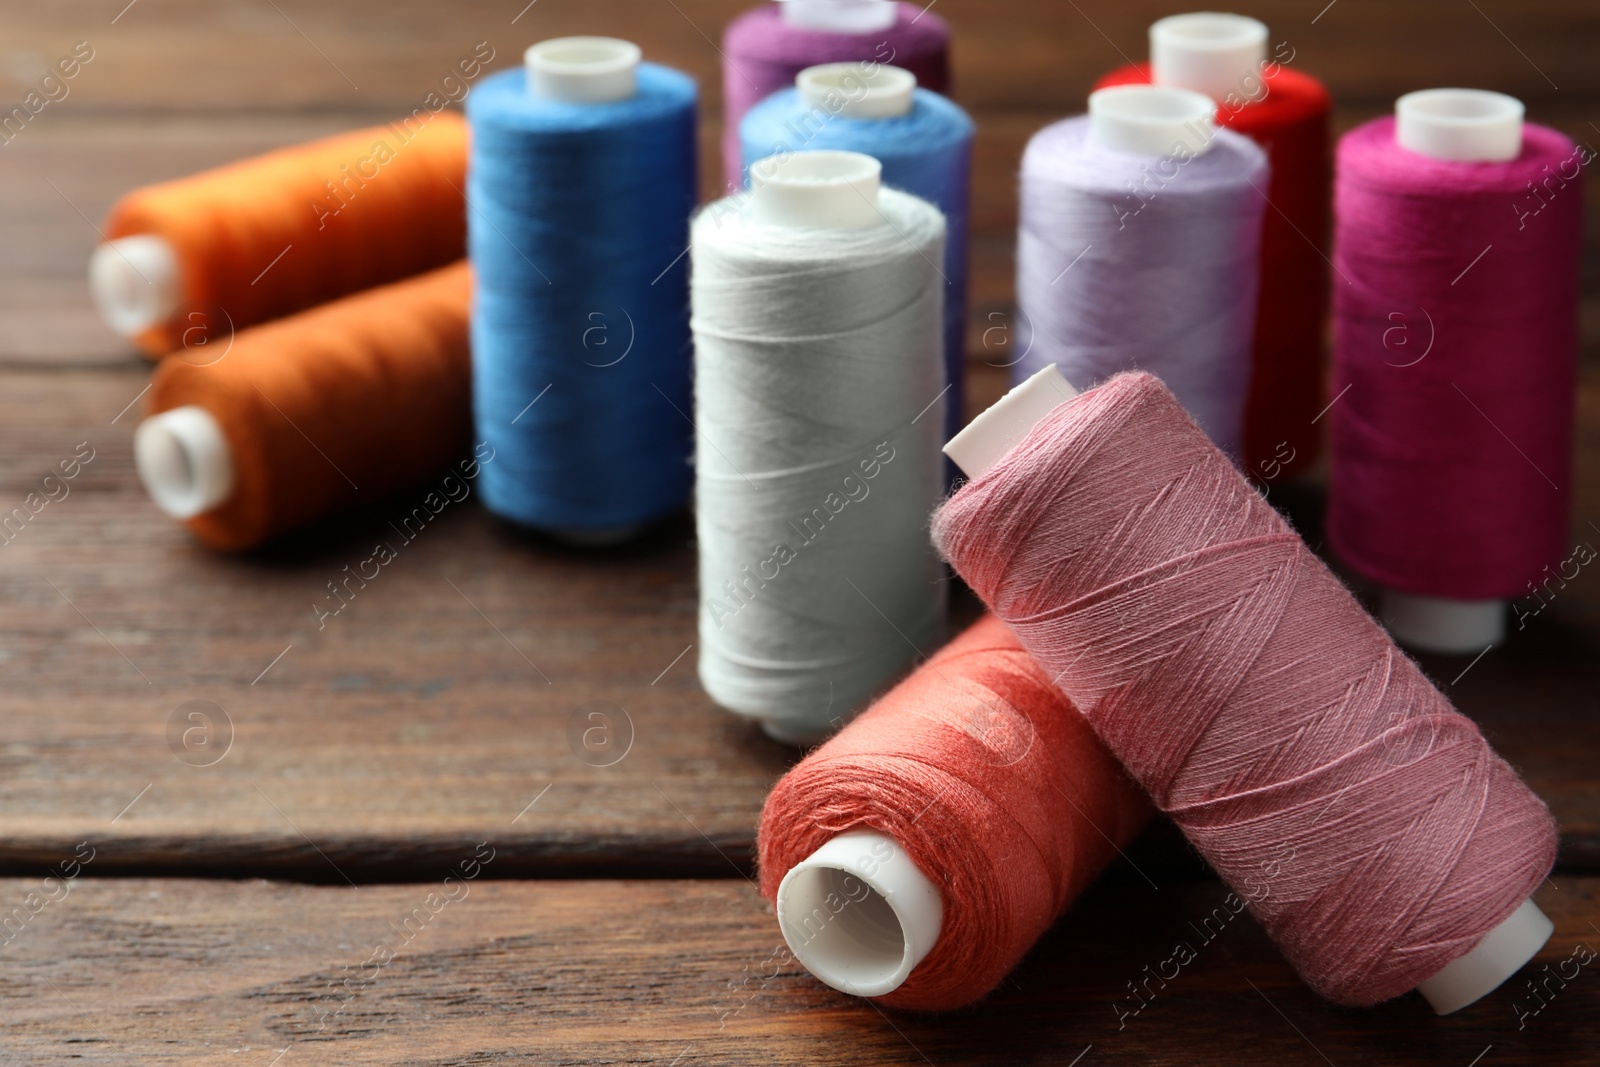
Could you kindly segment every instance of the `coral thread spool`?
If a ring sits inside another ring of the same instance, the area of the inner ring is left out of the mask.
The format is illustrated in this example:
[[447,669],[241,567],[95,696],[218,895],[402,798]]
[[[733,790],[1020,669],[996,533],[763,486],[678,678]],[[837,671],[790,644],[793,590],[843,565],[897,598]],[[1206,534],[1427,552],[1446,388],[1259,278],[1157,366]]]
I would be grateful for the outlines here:
[[991,991],[1045,930],[1149,819],[1151,805],[1094,735],[1088,724],[998,619],[990,615],[969,628],[779,781],[765,804],[758,841],[762,895],[774,901],[784,938],[802,965],[833,988],[911,1010],[947,1010],[973,1003]]
[[1287,525],[1203,436],[1160,382],[1148,375],[1122,375],[1080,396],[1049,367],[992,406],[945,449],[974,478],[934,516],[934,537],[950,561],[1089,719],[1095,730],[1235,890],[1255,859],[1287,843],[1304,853],[1294,871],[1253,899],[1252,910],[1310,985],[1337,1002],[1368,1005],[1417,987],[1441,1015],[1488,994],[1537,952],[1554,929],[1530,898],[1554,862],[1557,832],[1547,809],[1395,646]]
[[788,88],[802,69],[824,63],[849,62],[866,65],[890,63],[911,71],[920,86],[937,93],[948,93],[950,29],[939,15],[919,5],[882,0],[783,0],[746,11],[728,25],[723,38],[723,152],[726,190],[733,193],[744,186],[739,129],[745,112],[774,92]]
[[465,261],[415,278],[369,290],[238,334],[221,357],[204,366],[176,358],[163,361],[152,382],[148,411],[135,433],[135,464],[154,502],[212,548],[244,550],[354,503],[372,500],[441,469],[465,449],[470,422],[468,326],[471,274]]
[[1348,283],[1335,285],[1335,386],[1342,398],[1330,413],[1334,446],[1327,529],[1331,545],[1357,572],[1381,585],[1380,616],[1397,639],[1419,649],[1471,655],[1504,638],[1507,599],[1523,594],[1564,551],[1571,495],[1582,189],[1583,152],[1557,131],[1524,122],[1522,102],[1502,94],[1464,89],[1434,89],[1400,96],[1393,119],[1379,119],[1350,132],[1339,142],[1335,263]]
[[445,110],[415,123],[414,116],[390,125],[357,130],[290,147],[128,193],[113,206],[103,227],[108,240],[92,254],[89,275],[91,293],[108,324],[156,357],[185,346],[185,336],[199,332],[212,339],[358,291],[438,268],[462,258],[465,250],[464,188],[467,146],[465,125],[459,116]]
[[1263,218],[1260,286],[1241,458],[1245,471],[1269,482],[1309,467],[1321,450],[1319,428],[1314,421],[1324,404],[1322,376],[1328,269],[1321,250],[1328,227],[1330,188],[1329,141],[1330,94],[1316,78],[1288,67],[1295,51],[1280,41],[1268,59],[1268,29],[1256,19],[1231,14],[1199,12],[1164,17],[1149,26],[1150,62],[1120,68],[1097,81],[1096,88],[1143,83],[1202,92],[1216,100],[1218,124],[1255,139],[1269,155],[1270,180],[1262,192],[1272,205]]

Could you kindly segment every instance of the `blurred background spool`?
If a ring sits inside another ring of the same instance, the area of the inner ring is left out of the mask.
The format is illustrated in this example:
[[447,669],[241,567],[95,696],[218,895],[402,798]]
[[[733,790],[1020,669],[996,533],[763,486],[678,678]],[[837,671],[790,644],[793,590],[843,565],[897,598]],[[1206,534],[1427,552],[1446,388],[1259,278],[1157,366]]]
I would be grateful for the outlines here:
[[465,261],[421,276],[363,292],[238,334],[214,362],[202,365],[175,359],[163,361],[153,378],[146,418],[135,433],[135,465],[154,502],[213,548],[244,550],[357,502],[375,501],[444,467],[466,449],[470,424],[470,363],[468,331],[471,274]]
[[774,94],[747,112],[740,126],[743,165],[747,170],[758,158],[800,149],[856,151],[880,160],[883,184],[932,202],[946,216],[947,230],[944,276],[946,402],[946,437],[952,436],[964,418],[964,351],[966,312],[969,193],[974,125],[963,109],[939,95],[916,87],[915,75],[899,67],[840,62],[807,68],[798,74],[795,87]]
[[946,446],[972,479],[934,515],[933,535],[945,556],[1089,721],[1100,737],[1247,905],[1312,989],[1340,1004],[1370,1005],[1417,987],[1441,1015],[1486,995],[1535,955],[1554,929],[1531,898],[1555,862],[1556,829],[1548,809],[1360,607],[1347,590],[1188,418],[1163,383],[1147,374],[1123,374],[1080,396],[1051,367],[1014,389]]
[[448,265],[464,256],[466,223],[463,202],[467,150],[465,124],[449,111],[416,115],[388,125],[358,130],[283,149],[125,194],[112,208],[102,229],[109,240],[95,250],[90,263],[90,291],[107,324],[155,356],[224,338],[239,330],[371,287]]
[[484,471],[484,502],[497,515],[581,543],[613,543],[683,506],[690,489],[690,343],[687,317],[688,219],[696,201],[695,85],[682,73],[640,60],[638,47],[614,38],[575,37],[549,40],[528,48],[524,67],[489,76],[467,100],[472,135],[469,242],[477,283],[473,320],[474,408],[478,436],[497,450],[497,460]]
[[943,219],[931,204],[879,185],[878,161],[852,152],[802,152],[757,163],[752,193],[711,204],[694,219],[691,250],[697,429],[696,515],[700,556],[700,677],[707,691],[721,706],[758,720],[770,736],[799,743],[818,739],[857,713],[942,634],[945,581],[924,529],[940,490],[943,374],[941,346]]
[[967,630],[781,779],[764,806],[758,841],[761,894],[774,901],[784,937],[798,960],[825,983],[851,994],[880,997],[885,1005],[912,1010],[947,1010],[971,1004],[989,993],[1057,917],[1149,819],[1150,803],[1095,737],[1088,724],[999,620],[989,615]]
[[[940,94],[948,93],[950,31],[944,20],[924,6],[890,0],[782,0],[752,9],[731,22],[723,35],[723,151],[726,191],[733,193],[746,186],[739,132],[742,118],[750,108],[773,93],[794,87],[796,76],[807,67],[836,62],[891,64],[912,72],[921,87]],[[822,146],[792,145],[793,150]]]
[[1034,135],[1023,154],[1017,264],[1020,356],[1012,372],[1017,382],[1056,363],[1071,381],[1088,384],[1135,367],[1160,376],[1221,449],[1238,457],[1255,311],[1266,161],[1262,150],[1242,135],[1214,128],[1211,98],[1192,91],[1127,85],[1093,92],[1087,116],[1057,122]]
[[1521,102],[1498,93],[1441,88],[1400,97],[1394,118],[1377,119],[1348,133],[1339,143],[1334,263],[1347,284],[1335,285],[1335,391],[1343,395],[1331,412],[1333,447],[1327,535],[1341,559],[1382,587],[1380,615],[1395,637],[1414,648],[1475,655],[1504,636],[1507,599],[1535,593],[1565,558],[1572,480],[1583,165],[1590,157],[1558,131],[1524,122]]
[[1150,26],[1150,63],[1126,66],[1103,77],[1095,88],[1146,83],[1201,92],[1217,101],[1217,124],[1250,137],[1267,153],[1271,173],[1260,193],[1271,202],[1262,221],[1260,286],[1240,460],[1247,474],[1272,481],[1309,467],[1321,452],[1320,428],[1313,421],[1324,407],[1323,357],[1328,275],[1323,249],[1329,225],[1330,177],[1329,143],[1330,93],[1316,78],[1288,67],[1296,51],[1285,40],[1269,47],[1267,26],[1252,18],[1230,14],[1199,12],[1162,18]]

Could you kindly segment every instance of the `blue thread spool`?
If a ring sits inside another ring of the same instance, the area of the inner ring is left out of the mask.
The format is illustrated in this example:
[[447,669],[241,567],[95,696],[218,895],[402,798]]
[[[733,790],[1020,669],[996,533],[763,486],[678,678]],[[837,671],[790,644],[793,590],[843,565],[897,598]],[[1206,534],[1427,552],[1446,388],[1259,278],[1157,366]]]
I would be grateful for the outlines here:
[[946,439],[964,423],[964,365],[970,178],[974,125],[967,113],[943,96],[917,88],[914,74],[900,68],[869,62],[821,64],[798,74],[795,88],[774,93],[749,111],[739,125],[746,186],[751,164],[764,157],[806,150],[839,150],[860,152],[880,160],[883,184],[910,193],[934,204],[946,216],[945,309]]
[[614,38],[575,37],[549,40],[528,48],[524,67],[487,77],[466,101],[472,137],[468,181],[469,252],[477,275],[472,327],[475,419],[478,437],[496,450],[480,484],[487,507],[504,517],[580,543],[612,543],[684,505],[691,487],[690,348],[687,283],[688,218],[696,202],[696,88],[690,77],[640,60],[637,46]]

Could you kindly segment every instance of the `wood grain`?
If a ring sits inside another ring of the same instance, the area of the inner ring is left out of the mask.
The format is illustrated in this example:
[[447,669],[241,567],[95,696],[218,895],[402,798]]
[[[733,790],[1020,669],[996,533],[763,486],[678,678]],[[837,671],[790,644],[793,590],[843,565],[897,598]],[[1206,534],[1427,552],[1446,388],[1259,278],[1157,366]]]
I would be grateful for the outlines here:
[[[443,882],[429,884],[354,889],[243,882],[79,878],[68,894],[19,926],[6,946],[0,1012],[8,1063],[53,1064],[401,1065],[528,1064],[996,1064],[1042,1064],[1127,1065],[1217,1063],[1314,1064],[1588,1065],[1600,1043],[1600,963],[1568,965],[1565,987],[1551,978],[1541,1011],[1525,985],[1600,947],[1600,879],[1563,879],[1538,895],[1557,933],[1524,975],[1456,1016],[1436,1017],[1414,993],[1371,1010],[1342,1009],[1321,1001],[1301,984],[1248,915],[1196,933],[1225,895],[1214,883],[1146,884],[1131,875],[1104,880],[1066,916],[992,997],[974,1008],[937,1018],[891,1013],[822,987],[792,961],[765,906],[743,880],[569,883]],[[0,881],[0,902],[14,909],[39,883]],[[1169,961],[1181,941],[1196,957],[1175,974]],[[493,853],[468,845],[459,858]],[[1146,990],[1141,1011],[1129,983]]]

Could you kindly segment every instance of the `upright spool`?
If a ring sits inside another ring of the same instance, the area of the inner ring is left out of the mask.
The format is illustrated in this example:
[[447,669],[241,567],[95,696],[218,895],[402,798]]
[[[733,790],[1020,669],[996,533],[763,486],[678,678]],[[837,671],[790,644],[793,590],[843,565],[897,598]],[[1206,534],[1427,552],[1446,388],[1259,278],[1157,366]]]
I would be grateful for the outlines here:
[[466,262],[369,291],[239,333],[223,357],[202,366],[176,358],[162,362],[151,385],[147,416],[135,433],[136,470],[158,507],[186,524],[199,539],[216,549],[245,550],[356,503],[375,501],[442,468],[466,449],[469,427],[470,358],[467,341],[471,275]]
[[[773,93],[790,88],[801,70],[821,64],[848,62],[859,65],[865,74],[886,63],[911,71],[919,85],[938,94],[949,91],[949,28],[940,16],[922,6],[888,0],[784,0],[754,8],[730,22],[723,36],[723,152],[726,190],[731,193],[745,187],[739,129],[745,112]],[[795,151],[822,146],[800,144],[791,146]]]
[[613,543],[682,506],[690,489],[689,350],[686,246],[695,193],[695,86],[680,72],[641,61],[638,47],[612,37],[547,40],[528,49],[524,67],[488,76],[467,101],[472,137],[469,243],[479,285],[473,318],[474,408],[478,436],[497,450],[482,484],[486,506],[505,518],[582,544]]
[[796,87],[772,95],[747,112],[739,127],[745,171],[759,159],[797,149],[854,151],[870,155],[882,164],[882,183],[931,202],[945,215],[947,227],[946,253],[943,266],[945,321],[946,437],[952,436],[963,422],[969,193],[974,125],[962,109],[938,94],[916,88],[915,76],[905,69],[880,65],[865,71],[862,64],[836,63],[806,68],[797,76]]
[[[1099,735],[1253,911],[1306,980],[1325,997],[1350,1005],[1372,1004],[1416,986],[1439,1013],[1453,1011],[1489,992],[1537,952],[1553,928],[1530,899],[1555,860],[1556,832],[1548,810],[1358,606],[1348,592],[1201,433],[1159,381],[1147,375],[1124,375],[1079,396],[1048,367],[985,413],[947,447],[973,477],[935,516],[933,535],[948,559],[1087,717]],[[1287,846],[1293,856],[1264,891],[1247,888],[1261,861]]]
[[775,738],[797,742],[817,740],[857,713],[941,633],[944,597],[940,566],[923,533],[926,517],[939,496],[942,434],[941,282],[944,224],[936,208],[906,194],[879,188],[879,163],[847,152],[803,152],[757,163],[752,192],[711,205],[695,217],[691,242],[697,428],[696,515],[700,553],[700,675],[707,692],[722,706],[755,719]]
[[947,1010],[971,1004],[989,993],[1055,919],[1147,821],[1151,807],[1075,710],[1000,621],[990,615],[972,626],[781,779],[765,802],[758,840],[762,894],[773,901],[785,940],[798,960],[827,985],[907,1010]]
[[1380,616],[1398,640],[1423,650],[1473,655],[1504,638],[1506,600],[1530,592],[1565,554],[1572,472],[1583,154],[1555,130],[1523,123],[1522,104],[1500,93],[1436,88],[1399,98],[1395,118],[1377,120],[1348,133],[1339,145],[1335,263],[1351,284],[1335,286],[1335,385],[1344,394],[1330,414],[1334,447],[1327,531],[1332,546],[1357,572],[1381,585]]
[[107,324],[155,356],[231,336],[233,332],[368,288],[432,270],[460,259],[465,249],[464,189],[467,150],[465,124],[453,112],[439,112],[293,146],[194,175],[134,190],[114,204],[103,227],[108,240],[91,256],[90,291]]
[[1330,192],[1329,125],[1332,98],[1318,79],[1289,67],[1295,52],[1285,41],[1269,48],[1268,28],[1256,19],[1230,14],[1201,12],[1163,17],[1149,27],[1150,63],[1123,67],[1101,78],[1095,88],[1146,83],[1201,92],[1217,101],[1217,124],[1255,139],[1267,154],[1271,173],[1261,193],[1272,202],[1262,223],[1260,286],[1241,457],[1246,472],[1270,482],[1306,469],[1322,451],[1318,416],[1326,402],[1323,392],[1323,332],[1327,309],[1327,264],[1322,249],[1328,228]]
[[1100,90],[1090,96],[1090,115],[1053,124],[1032,137],[1023,157],[1017,273],[1021,357],[1012,371],[1018,381],[1055,362],[1079,382],[1096,382],[1125,369],[1142,368],[1160,376],[1224,451],[1237,456],[1248,377],[1263,202],[1257,190],[1266,181],[1266,157],[1250,140],[1212,125],[1212,100],[1193,91],[1127,86]]

